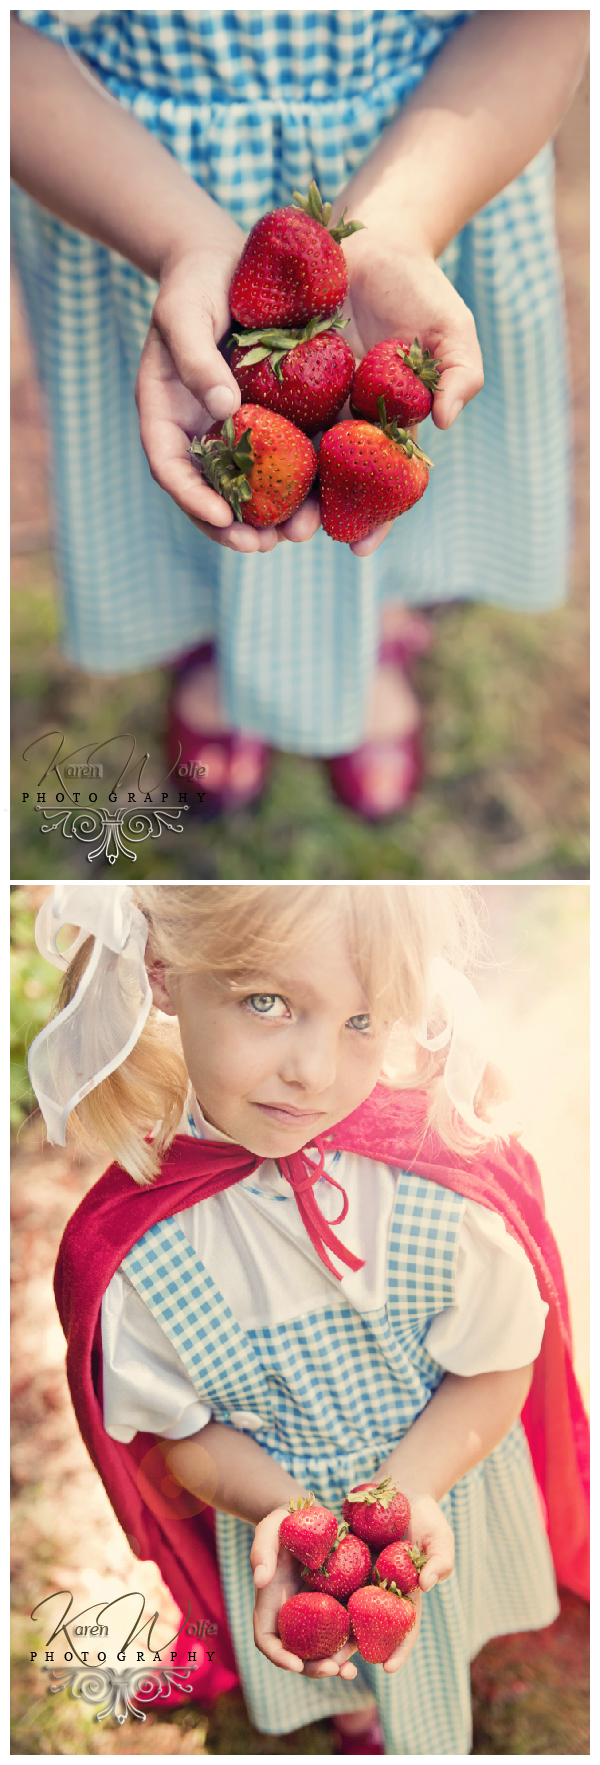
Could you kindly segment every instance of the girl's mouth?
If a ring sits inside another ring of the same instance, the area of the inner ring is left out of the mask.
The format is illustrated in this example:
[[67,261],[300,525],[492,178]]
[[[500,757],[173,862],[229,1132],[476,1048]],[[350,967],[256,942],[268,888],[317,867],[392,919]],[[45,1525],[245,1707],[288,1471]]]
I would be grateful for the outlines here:
[[294,1124],[311,1123],[323,1116],[326,1112],[319,1110],[310,1111],[297,1109],[290,1106],[258,1102],[254,1105],[271,1119],[283,1125],[293,1126]]

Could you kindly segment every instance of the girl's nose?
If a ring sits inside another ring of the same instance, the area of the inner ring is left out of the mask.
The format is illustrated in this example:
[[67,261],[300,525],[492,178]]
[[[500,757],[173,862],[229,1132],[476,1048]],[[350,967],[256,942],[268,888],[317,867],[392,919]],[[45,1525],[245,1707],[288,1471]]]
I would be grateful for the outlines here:
[[302,1089],[315,1095],[329,1089],[335,1081],[337,1070],[337,1035],[323,1026],[319,1029],[307,1025],[299,1026],[293,1039],[288,1045],[284,1062],[279,1072],[285,1083],[300,1085]]

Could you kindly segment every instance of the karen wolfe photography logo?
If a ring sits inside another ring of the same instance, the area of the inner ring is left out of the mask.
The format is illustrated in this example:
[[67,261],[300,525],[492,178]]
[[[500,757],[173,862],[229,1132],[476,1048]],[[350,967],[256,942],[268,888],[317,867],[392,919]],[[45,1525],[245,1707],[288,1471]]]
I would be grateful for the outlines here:
[[98,1602],[76,1612],[72,1593],[67,1589],[50,1594],[35,1606],[30,1616],[35,1625],[38,1647],[30,1649],[30,1659],[47,1677],[47,1690],[54,1695],[65,1690],[73,1697],[94,1708],[97,1721],[113,1716],[120,1725],[131,1715],[144,1722],[144,1705],[159,1704],[177,1693],[179,1697],[194,1694],[194,1677],[205,1664],[218,1659],[218,1625],[201,1615],[192,1616],[191,1605],[178,1630],[159,1645],[156,1626],[161,1624],[159,1611],[146,1615],[144,1595],[137,1591],[121,1595],[109,1602]]
[[135,735],[121,734],[68,750],[64,732],[50,729],[26,746],[22,756],[31,785],[22,791],[22,802],[39,817],[39,833],[73,840],[87,847],[88,861],[103,857],[112,865],[120,855],[136,862],[136,847],[147,840],[159,838],[165,832],[181,835],[186,814],[197,810],[204,800],[203,782],[207,767],[194,761],[186,763],[179,757],[169,771],[156,782],[152,775],[150,750],[139,754]]

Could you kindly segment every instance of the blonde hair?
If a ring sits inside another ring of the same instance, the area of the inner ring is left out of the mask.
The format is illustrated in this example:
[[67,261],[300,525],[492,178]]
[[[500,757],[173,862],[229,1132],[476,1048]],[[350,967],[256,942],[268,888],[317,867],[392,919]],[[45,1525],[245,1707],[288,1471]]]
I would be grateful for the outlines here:
[[[443,956],[461,970],[472,970],[480,957],[483,939],[477,893],[466,886],[391,884],[248,884],[143,885],[133,889],[134,900],[148,921],[148,966],[161,965],[166,982],[186,973],[210,974],[226,984],[243,984],[246,977],[278,956],[326,933],[333,923],[344,930],[353,967],[365,991],[374,1021],[394,1024],[383,1078],[389,1085],[420,1088],[428,1095],[428,1119],[449,1147],[462,1153],[474,1152],[491,1134],[488,1109],[506,1097],[506,1086],[495,1068],[487,1066],[475,1100],[475,1110],[482,1124],[480,1137],[467,1127],[452,1106],[442,1080],[446,1051],[432,1053],[418,1044],[413,1033],[427,1015],[427,971],[434,956]],[[176,1023],[165,1019],[153,1008],[136,1044],[120,1068],[99,1084],[70,1115],[70,1133],[89,1147],[101,1143],[138,1183],[151,1183],[179,1126],[189,1087]],[[71,1000],[87,964],[93,944],[91,936],[81,947],[67,970],[58,1002],[59,1011]],[[429,1021],[430,1035],[444,1026]]]

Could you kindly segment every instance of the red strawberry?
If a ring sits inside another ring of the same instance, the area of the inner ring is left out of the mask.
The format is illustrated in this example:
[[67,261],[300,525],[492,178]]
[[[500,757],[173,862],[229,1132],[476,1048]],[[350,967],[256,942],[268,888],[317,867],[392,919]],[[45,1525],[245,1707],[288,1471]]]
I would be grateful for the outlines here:
[[337,1540],[319,1570],[303,1571],[303,1582],[307,1589],[329,1593],[335,1599],[343,1600],[368,1580],[371,1572],[371,1554],[367,1545],[359,1538],[350,1534],[347,1524],[343,1522],[338,1528]]
[[350,1622],[347,1611],[329,1594],[302,1592],[291,1597],[280,1609],[278,1617],[279,1635],[286,1649],[305,1660],[320,1660],[334,1655],[348,1639],[350,1631]]
[[328,317],[343,303],[348,291],[348,275],[346,263],[339,241],[363,226],[358,222],[345,223],[345,212],[335,227],[328,231],[332,204],[323,204],[317,186],[313,180],[306,199],[293,192],[293,199],[297,205],[276,209],[261,218],[251,230],[233,277],[230,293],[230,308],[235,319],[246,328],[280,325],[302,326],[315,316]]
[[214,424],[200,442],[195,437],[189,452],[209,482],[231,505],[236,519],[259,529],[285,521],[304,501],[317,473],[317,457],[312,444],[302,432],[284,418],[257,405],[246,404],[222,423]]
[[354,357],[348,345],[338,334],[339,328],[348,321],[338,319],[314,319],[302,330],[266,329],[235,334],[236,347],[231,358],[231,368],[241,389],[243,398],[277,411],[310,436],[333,421],[348,397],[354,376]]
[[342,1515],[356,1535],[375,1547],[380,1548],[401,1538],[410,1520],[410,1507],[407,1499],[389,1477],[379,1484],[369,1483],[358,1486],[347,1496],[342,1506]]
[[386,1662],[416,1622],[416,1609],[410,1600],[401,1595],[395,1587],[378,1587],[370,1586],[361,1588],[350,1597],[348,1608],[353,1634],[362,1658],[368,1662],[380,1664]]
[[319,1569],[336,1539],[338,1526],[335,1515],[325,1508],[314,1503],[313,1495],[289,1504],[289,1513],[282,1522],[279,1529],[279,1539],[298,1560],[311,1569]]
[[418,1585],[420,1572],[427,1560],[427,1555],[409,1540],[395,1541],[385,1547],[378,1557],[374,1567],[373,1580],[393,1581],[402,1593],[408,1593]]
[[381,427],[362,421],[341,422],[326,432],[321,443],[318,459],[322,526],[332,538],[341,541],[354,542],[365,537],[382,523],[395,518],[409,509],[421,498],[428,484],[430,462],[406,430],[400,430],[395,423],[387,424],[382,417]]
[[441,359],[435,360],[427,348],[422,350],[416,337],[411,346],[395,337],[381,342],[368,351],[357,369],[352,394],[352,413],[376,421],[378,414],[378,398],[384,396],[387,420],[396,419],[401,425],[414,424],[423,420],[431,411],[434,392],[438,384]]

